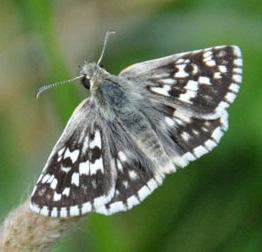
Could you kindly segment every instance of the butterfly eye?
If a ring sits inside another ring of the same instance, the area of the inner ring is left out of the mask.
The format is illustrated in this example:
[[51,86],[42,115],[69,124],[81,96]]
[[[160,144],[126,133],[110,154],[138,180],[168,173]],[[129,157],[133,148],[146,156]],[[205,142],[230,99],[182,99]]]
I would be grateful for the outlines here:
[[90,89],[90,79],[87,78],[87,76],[84,76],[81,80],[82,85],[86,88],[89,89]]

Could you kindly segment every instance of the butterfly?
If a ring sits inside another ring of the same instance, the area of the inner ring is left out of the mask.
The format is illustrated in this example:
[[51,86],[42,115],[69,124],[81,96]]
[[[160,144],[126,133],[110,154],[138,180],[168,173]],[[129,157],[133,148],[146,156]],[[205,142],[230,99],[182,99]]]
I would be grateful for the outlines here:
[[84,87],[90,91],[90,96],[82,101],[72,114],[61,136],[55,145],[35,186],[31,197],[30,206],[31,210],[41,215],[53,217],[64,217],[81,216],[91,212],[107,215],[128,210],[139,204],[158,187],[161,185],[166,175],[172,173],[209,152],[217,146],[228,127],[228,116],[227,109],[235,99],[240,87],[242,72],[242,60],[240,48],[236,46],[220,46],[177,54],[132,65],[122,71],[118,76],[108,73],[100,64],[107,39],[111,33],[107,33],[99,63],[85,63],[81,68],[79,77]]

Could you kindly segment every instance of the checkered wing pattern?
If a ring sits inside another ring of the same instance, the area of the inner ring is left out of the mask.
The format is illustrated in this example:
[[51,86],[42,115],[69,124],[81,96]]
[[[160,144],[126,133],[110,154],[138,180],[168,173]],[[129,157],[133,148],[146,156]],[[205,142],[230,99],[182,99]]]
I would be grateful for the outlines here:
[[166,103],[186,108],[193,112],[200,114],[209,114],[220,113],[226,109],[234,100],[239,90],[242,74],[242,61],[240,49],[236,46],[220,46],[201,50],[178,54],[158,59],[135,64],[122,71],[120,76],[130,79],[137,79],[146,86],[148,90],[160,99],[164,97]]
[[115,188],[115,171],[113,166],[110,166],[110,156],[108,143],[104,133],[101,128],[96,122],[95,116],[90,108],[88,100],[85,100],[76,110],[69,121],[61,137],[55,146],[50,156],[44,169],[37,182],[31,197],[31,207],[34,211],[46,216],[57,217],[66,217],[82,215],[92,211],[97,208],[106,203],[113,197]]

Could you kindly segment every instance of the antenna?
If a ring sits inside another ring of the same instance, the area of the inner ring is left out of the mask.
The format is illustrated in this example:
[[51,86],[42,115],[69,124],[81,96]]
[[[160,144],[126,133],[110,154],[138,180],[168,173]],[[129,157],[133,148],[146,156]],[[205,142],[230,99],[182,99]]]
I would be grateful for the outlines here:
[[36,97],[37,100],[41,94],[47,90],[51,88],[53,88],[64,84],[68,84],[74,81],[75,80],[79,79],[83,77],[83,75],[79,75],[81,76],[78,76],[74,78],[67,80],[57,82],[49,84],[44,85],[42,86],[38,89],[37,89],[35,97]]
[[97,66],[98,65],[100,64],[105,52],[106,47],[108,40],[109,36],[116,33],[115,31],[107,31],[105,35],[104,43],[103,46],[101,54],[97,62]]

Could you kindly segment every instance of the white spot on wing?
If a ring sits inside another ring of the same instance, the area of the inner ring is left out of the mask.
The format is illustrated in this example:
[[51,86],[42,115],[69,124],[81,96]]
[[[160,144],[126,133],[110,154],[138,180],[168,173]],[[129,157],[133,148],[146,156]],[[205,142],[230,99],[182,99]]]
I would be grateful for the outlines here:
[[105,196],[102,196],[95,198],[93,204],[96,209],[97,209],[101,206],[102,206],[105,201],[106,197]]
[[60,168],[63,172],[68,173],[72,168],[71,167],[67,167],[61,166],[61,168]]
[[155,180],[157,181],[158,185],[161,185],[163,181],[163,177],[161,175],[157,174],[155,176]]
[[184,64],[180,64],[182,65],[176,65],[176,66],[178,69],[178,71],[173,75],[177,78],[184,78],[188,76],[189,74],[187,72],[186,73],[184,69],[186,65]]
[[98,170],[102,170],[100,171],[103,172],[103,161],[101,157],[98,159],[96,159],[94,163],[91,163],[90,161],[90,173],[91,175],[96,174]]
[[80,151],[78,150],[73,150],[72,152],[68,149],[70,148],[67,148],[64,155],[64,159],[68,158],[72,159],[71,160],[73,164],[78,158]]
[[47,181],[46,183],[51,183],[54,179],[54,175],[51,175]]
[[58,182],[59,181],[55,178],[54,178],[50,185],[50,189],[51,187],[54,191],[56,189]]
[[147,186],[143,186],[138,192],[138,194],[140,201],[142,201],[149,195],[150,195],[151,192],[150,191],[148,187]]
[[234,81],[240,83],[242,78],[241,75],[237,74],[234,74],[232,78],[233,78]]
[[196,81],[190,80],[187,82],[187,86],[186,84],[185,89],[196,91],[198,90],[198,82]]
[[[227,53],[223,50],[220,50],[217,54],[217,56],[221,58],[225,56],[226,54]],[[216,49],[217,49],[217,48],[216,47]]]
[[216,62],[213,60],[209,60],[205,62],[207,66],[208,66],[212,67],[216,65]]
[[192,98],[196,97],[197,93],[196,91],[188,90],[183,94],[181,94],[178,98],[178,99],[188,103],[190,103]]
[[108,193],[107,195],[103,195],[98,197],[94,199],[93,203],[93,207],[94,207],[96,212],[106,214],[108,214],[108,212],[106,208],[104,207],[104,203],[105,204],[110,200],[111,200],[114,195],[115,191],[115,189],[113,186]]
[[239,58],[234,60],[234,65],[238,66],[242,66],[243,64],[243,63],[242,59]]
[[169,77],[169,73],[162,72],[160,73],[154,73],[152,76],[152,78],[158,79],[165,78]]
[[40,214],[45,215],[43,216],[48,216],[49,212],[49,210],[47,206],[43,206],[41,210],[40,209]]
[[209,58],[213,56],[213,54],[211,50],[209,50],[207,51],[203,54],[204,59],[205,58]]
[[225,109],[229,107],[229,104],[227,102],[223,101],[221,101],[218,105],[216,109],[217,114],[218,113],[222,113]]
[[216,140],[217,144],[218,143],[223,135],[223,133],[220,127],[216,128],[212,134],[212,138]]
[[154,178],[153,178],[149,180],[147,184],[147,185],[151,191],[151,192],[155,190],[158,186],[158,185]]
[[69,209],[70,216],[79,216],[80,212],[80,210],[78,206],[79,205],[74,205],[76,206],[71,206]]
[[189,140],[190,136],[187,132],[184,131],[181,135],[181,136],[184,140],[186,142]]
[[49,174],[45,174],[41,181],[43,184],[45,183],[50,179],[51,175]]
[[96,212],[104,215],[110,215],[110,211],[109,210],[105,205],[100,205],[102,206],[98,206],[100,207],[96,209]]
[[234,67],[233,72],[241,75],[243,71],[242,72],[242,68],[235,68]]
[[192,153],[188,152],[186,153],[182,156],[185,160],[189,161],[193,161],[197,159],[196,158]]
[[218,68],[221,73],[226,73],[227,71],[227,67],[223,65],[219,65]]
[[181,58],[177,60],[176,63],[179,64],[185,63],[185,59]]
[[228,92],[225,97],[227,101],[231,103],[235,100],[236,96],[234,93],[230,92]]
[[203,146],[199,146],[195,148],[193,149],[195,150],[193,150],[196,157],[200,158],[202,156],[207,153],[208,153],[208,150]]
[[64,195],[68,197],[70,193],[70,189],[71,188],[67,187],[63,190],[62,195]]
[[173,161],[175,164],[176,165],[183,168],[184,167],[188,165],[188,160],[184,159],[182,155],[182,158],[181,156],[177,156],[173,158]]
[[86,161],[79,164],[79,171],[80,175],[89,175],[89,167],[90,163],[89,165],[89,160]]
[[92,149],[96,147],[96,146],[100,148],[101,148],[102,145],[101,140],[101,135],[99,130],[96,130],[95,132],[94,139],[92,140],[90,140],[89,147]]
[[126,206],[122,203],[124,202],[118,201],[110,204],[110,210],[109,208],[110,214],[111,214],[122,211],[126,211]]
[[236,93],[239,91],[240,87],[240,86],[234,83],[232,83],[229,87],[230,90]]
[[198,68],[196,64],[192,64],[193,70],[192,69],[192,74],[196,74],[198,72]]
[[128,209],[130,209],[139,204],[140,203],[137,197],[133,195],[134,196],[130,196],[127,200],[127,205]]
[[82,213],[83,214],[91,211],[92,207],[90,202],[85,203],[83,204],[81,209]]
[[61,200],[62,196],[63,195],[56,192],[54,192],[53,200],[56,201],[57,201]]
[[165,118],[165,122],[170,126],[174,126],[175,124],[174,120],[170,119],[172,118],[166,117]]
[[169,91],[171,90],[171,86],[169,85],[165,85],[162,87],[150,87],[150,90],[154,92],[155,93],[166,96],[170,96]]
[[214,141],[210,139],[206,141],[204,145],[205,145],[206,148],[210,151],[214,149],[217,145],[218,144]]
[[241,57],[241,51],[239,47],[235,46],[233,47],[234,53],[237,57]]
[[74,185],[79,186],[79,173],[78,172],[74,172],[72,175],[71,179],[71,183]]
[[163,84],[172,85],[176,83],[176,80],[171,78],[166,78],[168,79],[162,79],[161,81]]
[[198,80],[199,82],[199,83],[207,85],[211,85],[210,80],[208,77],[203,76],[199,76]]
[[131,180],[136,180],[138,177],[137,173],[133,170],[130,170],[129,172],[129,176]]
[[117,167],[119,171],[123,172],[123,167],[120,161],[118,159],[117,162]]
[[176,171],[176,169],[175,165],[171,162],[170,161],[168,162],[162,166],[161,167],[161,172],[166,173],[164,174],[169,174]]
[[61,156],[63,153],[65,149],[65,147],[61,148],[58,152],[58,156]]
[[60,217],[67,217],[67,208],[66,207],[62,207],[60,210]]
[[127,189],[128,187],[128,182],[126,181],[124,181],[122,182],[125,188]]
[[214,78],[217,79],[221,79],[222,77],[221,73],[219,72],[215,72],[214,74]]
[[118,154],[119,157],[122,162],[128,161],[127,160],[127,158],[125,154],[121,151],[119,151]]
[[58,217],[58,211],[57,207],[53,207],[52,211],[51,209],[51,215],[50,213],[51,217]]
[[191,131],[197,136],[199,136],[199,131],[198,131],[194,129],[194,130]]
[[191,123],[191,119],[190,116],[187,115],[181,111],[177,110],[174,112],[174,117],[177,117],[184,122],[189,123]]
[[88,136],[86,136],[83,142],[82,153],[86,153],[86,152],[88,148],[89,143],[89,139]]

